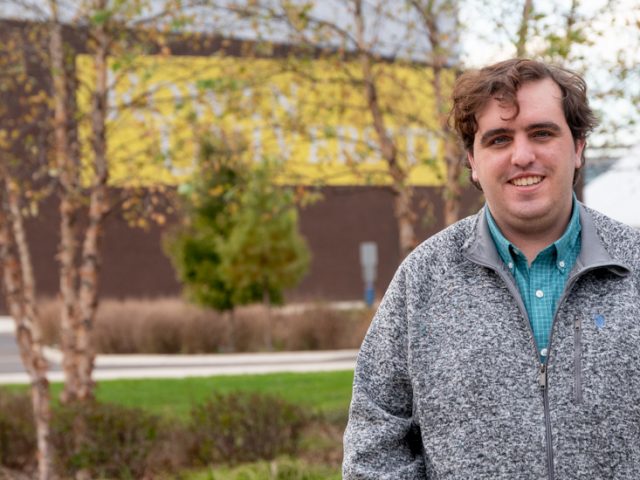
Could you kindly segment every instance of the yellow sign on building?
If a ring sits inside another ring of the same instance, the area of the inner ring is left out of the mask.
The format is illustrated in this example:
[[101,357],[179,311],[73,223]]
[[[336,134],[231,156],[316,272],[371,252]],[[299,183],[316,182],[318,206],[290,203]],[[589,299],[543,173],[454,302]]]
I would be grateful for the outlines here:
[[[110,93],[107,136],[112,185],[143,185],[153,183],[177,184],[193,173],[196,163],[198,136],[211,133],[243,145],[245,154],[256,163],[267,157],[276,158],[283,163],[281,182],[300,184],[356,185],[389,183],[387,168],[379,152],[379,144],[358,76],[358,64],[350,65],[350,72],[326,59],[304,62],[294,66],[283,59],[264,59],[224,56],[164,56],[158,55],[111,61],[109,83],[114,86]],[[379,78],[379,97],[385,111],[385,122],[399,149],[399,158],[409,171],[410,183],[418,185],[440,185],[444,175],[431,92],[427,79],[430,72],[424,67],[388,64],[377,65]],[[89,86],[78,91],[78,102],[81,112],[89,112],[93,69],[91,56],[80,55],[77,60],[77,70],[81,85]],[[90,132],[89,115],[80,120],[80,136],[87,141]]]

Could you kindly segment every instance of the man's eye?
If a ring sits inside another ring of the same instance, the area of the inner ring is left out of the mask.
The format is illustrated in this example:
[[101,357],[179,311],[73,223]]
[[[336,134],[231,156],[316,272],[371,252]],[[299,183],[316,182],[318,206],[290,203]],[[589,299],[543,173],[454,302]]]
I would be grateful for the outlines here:
[[543,131],[537,131],[533,133],[533,136],[536,138],[547,138],[552,136],[552,133],[548,131]]
[[490,145],[494,145],[498,146],[503,145],[509,142],[510,138],[506,136],[499,136],[494,138],[490,140]]

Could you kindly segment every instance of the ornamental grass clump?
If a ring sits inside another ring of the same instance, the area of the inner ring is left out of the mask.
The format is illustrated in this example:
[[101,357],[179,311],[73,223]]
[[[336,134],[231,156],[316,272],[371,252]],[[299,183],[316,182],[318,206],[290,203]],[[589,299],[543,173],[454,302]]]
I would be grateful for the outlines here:
[[[100,303],[92,335],[92,344],[98,354],[194,354],[230,352],[230,323],[226,317],[214,311],[193,306],[178,298],[104,300]],[[265,306],[255,305],[236,308],[233,323],[234,348],[236,352],[256,352],[265,350],[264,337],[271,328],[272,347],[277,351],[310,350],[353,349],[359,348],[374,312],[364,308],[341,310],[320,303],[307,305],[299,309],[274,309],[270,315]],[[43,300],[39,303],[40,317],[40,327],[45,345],[55,346],[60,344],[60,303],[56,300]]]

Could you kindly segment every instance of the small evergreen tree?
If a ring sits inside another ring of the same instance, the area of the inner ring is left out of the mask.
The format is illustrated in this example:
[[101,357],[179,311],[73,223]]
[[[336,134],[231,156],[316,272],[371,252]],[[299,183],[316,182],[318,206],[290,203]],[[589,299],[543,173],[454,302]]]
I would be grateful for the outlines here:
[[183,189],[184,207],[184,222],[168,236],[165,246],[188,298],[195,303],[228,314],[230,323],[230,348],[234,350],[233,331],[233,311],[236,306],[252,303],[263,302],[267,305],[268,325],[265,341],[267,348],[272,349],[270,305],[283,303],[283,289],[294,286],[306,272],[309,262],[309,251],[297,228],[298,219],[293,192],[288,188],[275,185],[273,181],[278,165],[267,160],[251,169],[242,159],[241,152],[224,141],[208,136],[201,141],[198,170],[192,182]]
[[222,260],[221,248],[229,237],[238,208],[239,190],[246,181],[247,169],[240,159],[236,149],[223,139],[208,135],[201,139],[199,147],[198,168],[190,183],[181,186],[183,221],[179,226],[170,232],[165,239],[165,250],[172,262],[187,298],[194,303],[227,314],[230,328],[229,341],[229,349],[235,350],[233,313],[238,295],[234,291],[233,285],[227,281],[221,268]]
[[288,188],[274,184],[273,180],[278,170],[278,164],[266,160],[261,164],[254,168],[239,199],[239,211],[227,242],[221,245],[222,261],[222,270],[226,279],[234,286],[233,298],[236,303],[241,304],[263,301],[267,308],[267,327],[265,331],[265,344],[268,349],[272,349],[271,330],[271,304],[282,304],[284,289],[294,286],[299,282],[308,269],[310,256],[306,243],[298,230],[298,218],[293,192]]

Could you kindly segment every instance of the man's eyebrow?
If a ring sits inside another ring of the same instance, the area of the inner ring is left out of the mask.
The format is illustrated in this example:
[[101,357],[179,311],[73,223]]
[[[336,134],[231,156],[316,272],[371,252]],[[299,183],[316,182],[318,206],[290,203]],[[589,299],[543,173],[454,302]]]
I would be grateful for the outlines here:
[[561,131],[561,127],[557,124],[554,122],[548,121],[550,122],[542,122],[536,123],[529,125],[526,127],[526,131],[545,129],[554,131],[555,132],[559,132]]
[[485,132],[480,138],[480,144],[483,145],[487,144],[490,139],[496,136],[508,134],[513,134],[515,130],[504,128],[495,128],[497,129],[492,129]]

